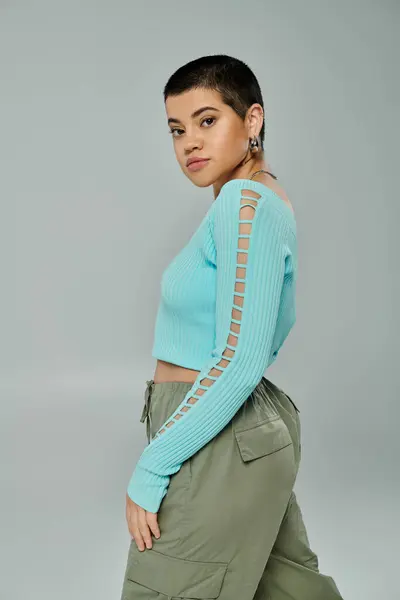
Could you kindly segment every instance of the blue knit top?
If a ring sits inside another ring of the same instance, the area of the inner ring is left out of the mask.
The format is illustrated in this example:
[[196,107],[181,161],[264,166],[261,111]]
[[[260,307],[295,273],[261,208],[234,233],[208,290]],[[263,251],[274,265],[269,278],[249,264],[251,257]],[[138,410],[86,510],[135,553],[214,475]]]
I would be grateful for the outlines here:
[[275,359],[296,320],[295,296],[298,265],[298,255],[295,217],[290,207],[272,190],[259,182],[248,179],[233,179],[225,183],[198,227],[182,250],[172,259],[161,277],[160,302],[156,319],[152,357],[200,371],[193,385],[177,408],[155,434],[140,456],[128,485],[127,493],[133,501],[148,511],[157,512],[167,490],[171,476],[179,471],[183,462],[197,452],[226,426],[262,378],[266,369]]

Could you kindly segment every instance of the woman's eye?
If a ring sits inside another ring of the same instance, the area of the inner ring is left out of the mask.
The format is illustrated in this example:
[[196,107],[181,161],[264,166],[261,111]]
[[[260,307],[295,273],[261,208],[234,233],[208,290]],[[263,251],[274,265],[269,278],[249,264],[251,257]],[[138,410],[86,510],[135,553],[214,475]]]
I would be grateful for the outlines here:
[[[174,135],[176,131],[177,132],[181,132],[184,130],[176,128],[173,128],[168,132],[174,136],[172,137],[180,137],[180,135]],[[208,121],[214,122],[216,119],[212,117],[211,117],[204,119],[202,122],[202,124]]]
[[174,136],[172,137],[177,137],[179,136],[175,136],[173,135],[175,131],[182,131],[182,130],[175,128],[172,129],[168,132]]

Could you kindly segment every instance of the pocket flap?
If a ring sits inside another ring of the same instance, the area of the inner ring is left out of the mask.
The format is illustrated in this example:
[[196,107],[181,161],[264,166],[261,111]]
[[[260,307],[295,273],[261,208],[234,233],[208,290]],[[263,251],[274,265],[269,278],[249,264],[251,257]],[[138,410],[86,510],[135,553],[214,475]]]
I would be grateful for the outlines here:
[[167,596],[206,600],[207,599],[216,599],[220,594],[228,564],[219,562],[206,562],[194,561],[172,557],[161,553],[151,548],[141,552],[136,548],[135,553],[131,555],[127,571],[127,579],[137,583]]
[[235,430],[235,435],[242,459],[246,462],[275,452],[291,444],[292,440],[288,429],[282,418],[279,416],[273,420],[269,419],[245,430]]

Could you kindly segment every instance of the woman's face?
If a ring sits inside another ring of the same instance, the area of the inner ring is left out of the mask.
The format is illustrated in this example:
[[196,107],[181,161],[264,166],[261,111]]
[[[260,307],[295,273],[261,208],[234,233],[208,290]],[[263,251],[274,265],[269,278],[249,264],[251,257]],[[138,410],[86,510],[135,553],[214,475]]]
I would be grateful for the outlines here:
[[[249,145],[249,137],[259,134],[258,130],[253,132],[251,127],[255,128],[257,124],[257,119],[243,121],[232,108],[222,102],[220,95],[217,91],[200,88],[191,90],[174,97],[168,96],[165,103],[168,122],[173,140],[175,155],[184,174],[197,186],[204,187],[214,184],[218,180],[224,181],[228,180],[240,161],[245,158]],[[207,159],[204,163],[193,164],[192,170],[187,164],[188,159],[196,157]]]

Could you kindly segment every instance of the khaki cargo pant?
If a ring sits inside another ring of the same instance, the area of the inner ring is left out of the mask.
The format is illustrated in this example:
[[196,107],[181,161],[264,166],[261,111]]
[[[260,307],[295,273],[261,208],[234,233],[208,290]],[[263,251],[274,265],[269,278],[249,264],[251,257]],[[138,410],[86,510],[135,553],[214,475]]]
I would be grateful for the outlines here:
[[[300,462],[300,423],[298,410],[288,395],[264,377],[229,423],[220,433],[183,464],[180,470],[171,477],[168,491],[161,504],[158,515],[161,536],[158,540],[152,535],[152,548],[139,551],[135,541],[131,540],[123,585],[121,600],[176,600],[180,599],[263,600],[343,600],[332,577],[319,572],[317,555],[311,550],[300,510],[293,489]],[[141,420],[146,421],[149,440],[179,405],[191,387],[190,382],[155,382],[149,379],[145,393],[145,403]]]

